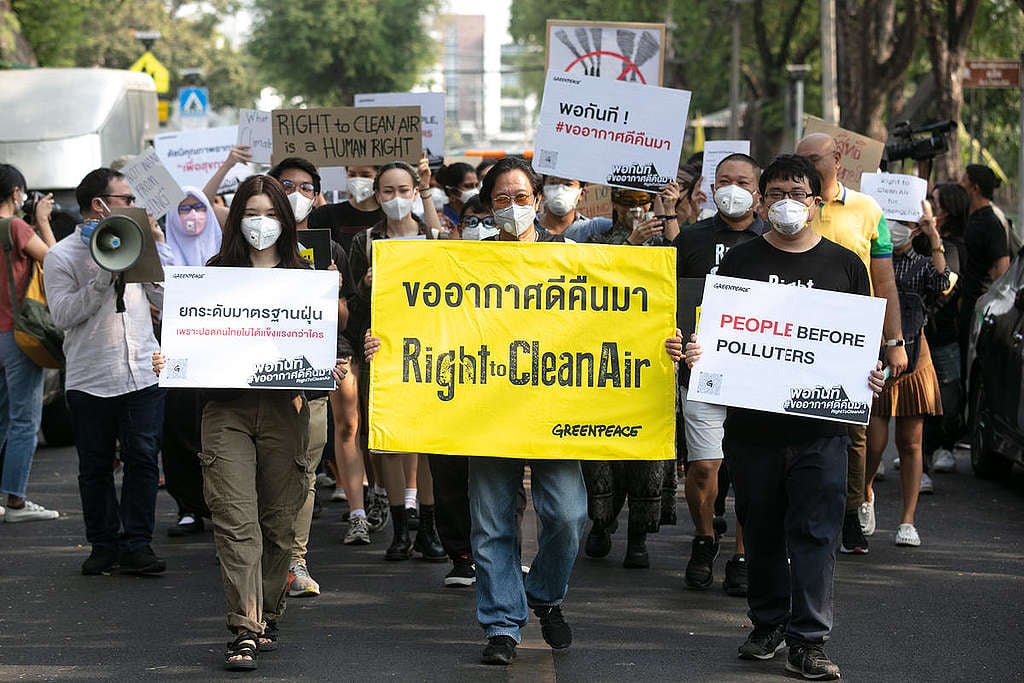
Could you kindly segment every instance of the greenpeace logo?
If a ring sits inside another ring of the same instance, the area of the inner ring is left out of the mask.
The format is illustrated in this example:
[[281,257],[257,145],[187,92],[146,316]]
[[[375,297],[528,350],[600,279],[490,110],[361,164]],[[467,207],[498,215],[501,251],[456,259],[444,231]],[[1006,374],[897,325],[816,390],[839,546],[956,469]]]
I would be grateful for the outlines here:
[[574,85],[578,85],[582,82],[577,79],[568,78],[568,77],[557,76],[552,79],[555,82],[560,82],[569,83]]
[[203,279],[205,276],[205,274],[199,273],[175,273],[172,277],[172,279]]
[[749,287],[745,287],[737,285],[717,283],[712,287],[715,289],[720,289],[730,291],[736,291],[746,293],[750,291]]
[[572,437],[583,438],[636,438],[643,426],[639,425],[591,424],[580,424],[556,423],[552,428],[551,433],[560,438]]

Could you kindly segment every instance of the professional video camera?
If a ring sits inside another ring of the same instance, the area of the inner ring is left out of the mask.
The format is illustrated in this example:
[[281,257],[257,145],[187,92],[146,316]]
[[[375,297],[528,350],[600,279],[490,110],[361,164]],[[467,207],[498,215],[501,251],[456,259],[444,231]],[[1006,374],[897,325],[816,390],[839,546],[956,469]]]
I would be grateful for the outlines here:
[[902,161],[909,158],[918,161],[927,161],[948,151],[950,147],[947,135],[956,129],[957,122],[949,120],[917,127],[912,127],[909,121],[905,121],[898,124],[890,131],[890,141],[885,146],[884,160],[891,163]]

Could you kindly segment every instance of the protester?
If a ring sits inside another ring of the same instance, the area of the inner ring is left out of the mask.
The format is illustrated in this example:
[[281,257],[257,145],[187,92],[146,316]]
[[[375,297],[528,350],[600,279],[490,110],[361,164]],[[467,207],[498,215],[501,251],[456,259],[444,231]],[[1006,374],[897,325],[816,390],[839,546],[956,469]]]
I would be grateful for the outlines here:
[[[837,679],[841,673],[822,649],[832,630],[832,587],[836,551],[844,518],[847,432],[842,423],[729,407],[725,424],[724,453],[735,483],[737,515],[745,530],[749,615],[754,627],[739,651],[740,658],[767,660],[788,645],[786,669],[808,679]],[[772,228],[761,237],[733,247],[719,266],[718,275],[784,283],[813,282],[813,288],[868,296],[870,290],[867,272],[857,255],[808,229],[818,209],[822,187],[816,170],[807,160],[792,154],[777,157],[761,174],[759,192],[769,202],[768,219]],[[686,346],[686,361],[691,370],[699,360],[701,349],[695,335]],[[880,362],[867,379],[875,394],[884,386]]]
[[[44,279],[53,323],[65,331],[64,351],[66,358],[65,388],[79,459],[79,485],[87,538],[93,549],[80,570],[86,575],[108,574],[119,565],[122,573],[150,574],[163,572],[167,565],[151,549],[159,471],[158,464],[165,395],[148,369],[151,355],[157,348],[149,305],[162,308],[163,288],[157,284],[125,284],[123,289],[124,313],[116,312],[117,291],[114,274],[99,267],[92,257],[87,242],[100,219],[110,215],[112,209],[132,206],[135,198],[123,174],[101,167],[87,174],[76,189],[76,199],[85,222],[47,253],[44,263]],[[163,265],[173,264],[172,253],[154,220],[149,226]],[[118,456],[123,464],[123,480],[119,502],[114,481],[114,462]]]
[[671,183],[656,195],[645,191],[625,188],[613,188],[611,195],[613,210],[612,222],[604,232],[591,234],[588,239],[588,243],[666,246],[678,235],[678,225],[675,214],[665,213],[665,205],[672,206],[675,201],[675,183]]
[[[887,300],[883,332],[886,347],[885,360],[894,378],[899,376],[907,367],[907,357],[900,325],[900,311],[892,264],[892,249],[887,224],[878,205],[871,197],[846,187],[837,180],[842,156],[831,136],[823,133],[807,135],[797,144],[796,153],[808,159],[815,167],[821,179],[823,204],[814,215],[812,226],[814,232],[856,253],[868,270],[873,295]],[[869,547],[861,529],[859,518],[860,507],[866,500],[866,428],[850,425],[849,434],[851,442],[848,451],[848,496],[840,551],[849,554],[867,554]]]
[[[718,212],[712,217],[683,228],[673,243],[677,249],[677,277],[692,282],[692,288],[702,293],[705,275],[717,273],[721,261],[731,248],[762,236],[768,228],[755,210],[761,200],[758,189],[760,165],[747,154],[731,154],[722,159],[717,167],[712,192]],[[686,473],[684,489],[695,533],[684,577],[687,588],[705,590],[714,584],[713,564],[719,553],[719,540],[714,528],[715,502],[718,495],[719,474],[724,456],[722,449],[726,411],[723,406],[687,399],[690,371],[683,367],[678,374],[681,414],[685,427]],[[747,583],[742,528],[737,528],[735,554],[725,565],[724,590],[730,595],[745,596]],[[693,321],[690,330],[696,326],[696,310],[686,310],[683,314]],[[692,304],[699,308],[699,296]]]
[[[946,263],[943,245],[928,203],[923,201],[923,213],[916,227],[895,221],[889,226],[894,251],[893,262],[901,305],[901,325],[906,341],[908,365],[904,374],[887,384],[872,406],[871,419],[867,432],[868,446],[867,468],[868,478],[864,534],[871,535],[875,528],[873,476],[888,444],[890,416],[896,418],[896,445],[899,456],[902,505],[901,519],[894,541],[899,546],[919,546],[921,542],[914,521],[922,475],[922,435],[925,416],[941,415],[943,411],[938,381],[923,330],[926,314],[926,300],[940,295],[950,287],[949,269]],[[930,248],[930,258],[923,257],[913,249],[912,238],[917,230],[927,238]]]
[[437,180],[442,186],[448,197],[448,202],[444,208],[444,215],[452,225],[458,227],[460,214],[464,203],[480,192],[478,177],[475,168],[465,162],[457,162],[440,168],[437,174]]
[[252,160],[251,145],[236,145],[231,148],[226,159],[204,186],[203,191],[213,210],[219,225],[225,226],[230,207],[222,201],[218,201],[220,187],[230,170],[237,164],[250,164]]
[[540,225],[551,234],[563,235],[569,240],[576,242],[585,242],[590,235],[607,231],[612,226],[612,220],[603,217],[587,218],[578,212],[577,207],[586,192],[586,184],[574,179],[570,179],[553,176],[543,176],[543,212],[540,216]]
[[[59,514],[25,498],[42,415],[44,369],[36,365],[15,343],[13,298],[20,304],[36,263],[42,263],[48,251],[56,242],[49,221],[53,206],[53,194],[37,195],[34,202],[28,203],[27,181],[16,167],[0,163],[0,226],[11,248],[5,249],[3,269],[12,274],[0,273],[0,443],[5,446],[0,483],[0,493],[7,495],[4,522],[19,522],[57,519]],[[15,217],[24,205],[31,210],[25,220]],[[12,280],[16,291],[10,291]]]
[[[178,521],[167,529],[168,536],[178,537],[201,533],[204,529],[204,518],[211,516],[203,495],[202,467],[199,458],[201,448],[201,409],[200,393],[197,389],[175,388],[166,392],[161,455],[167,490],[178,504]],[[173,254],[175,265],[192,266],[205,266],[208,260],[219,252],[222,241],[222,229],[209,201],[200,189],[184,185],[185,199],[166,216],[166,240]]]
[[384,216],[373,191],[373,181],[377,173],[378,167],[369,165],[346,167],[346,186],[347,200],[334,204],[328,204],[315,208],[309,217],[309,229],[325,228],[332,230],[333,239],[341,245],[347,253],[351,253],[351,244],[354,236],[383,220]]

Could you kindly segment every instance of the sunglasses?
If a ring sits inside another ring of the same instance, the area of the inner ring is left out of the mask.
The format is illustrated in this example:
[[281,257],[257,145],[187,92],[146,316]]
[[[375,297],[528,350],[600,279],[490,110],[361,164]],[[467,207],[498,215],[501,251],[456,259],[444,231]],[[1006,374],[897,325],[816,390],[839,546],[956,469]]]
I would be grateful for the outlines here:
[[119,198],[124,200],[128,204],[134,204],[136,200],[136,196],[132,194],[102,194],[104,195],[97,195],[101,197],[114,198]]
[[205,204],[199,202],[192,204],[179,205],[178,209],[178,214],[186,214],[193,211],[198,212],[204,212],[207,210]]
[[482,225],[486,227],[495,227],[494,218],[491,216],[481,218],[477,216],[467,216],[462,219],[461,227],[466,228],[473,228]]

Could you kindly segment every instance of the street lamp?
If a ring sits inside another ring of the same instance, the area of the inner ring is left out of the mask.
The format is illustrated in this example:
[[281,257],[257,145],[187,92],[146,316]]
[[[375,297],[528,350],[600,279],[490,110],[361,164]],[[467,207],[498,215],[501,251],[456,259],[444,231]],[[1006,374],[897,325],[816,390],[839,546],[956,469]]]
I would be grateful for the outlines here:
[[795,81],[795,111],[794,134],[794,145],[802,138],[803,130],[804,100],[804,82],[806,77],[810,70],[809,65],[803,64],[798,64],[794,65],[787,65],[786,68],[790,75],[791,80]]

